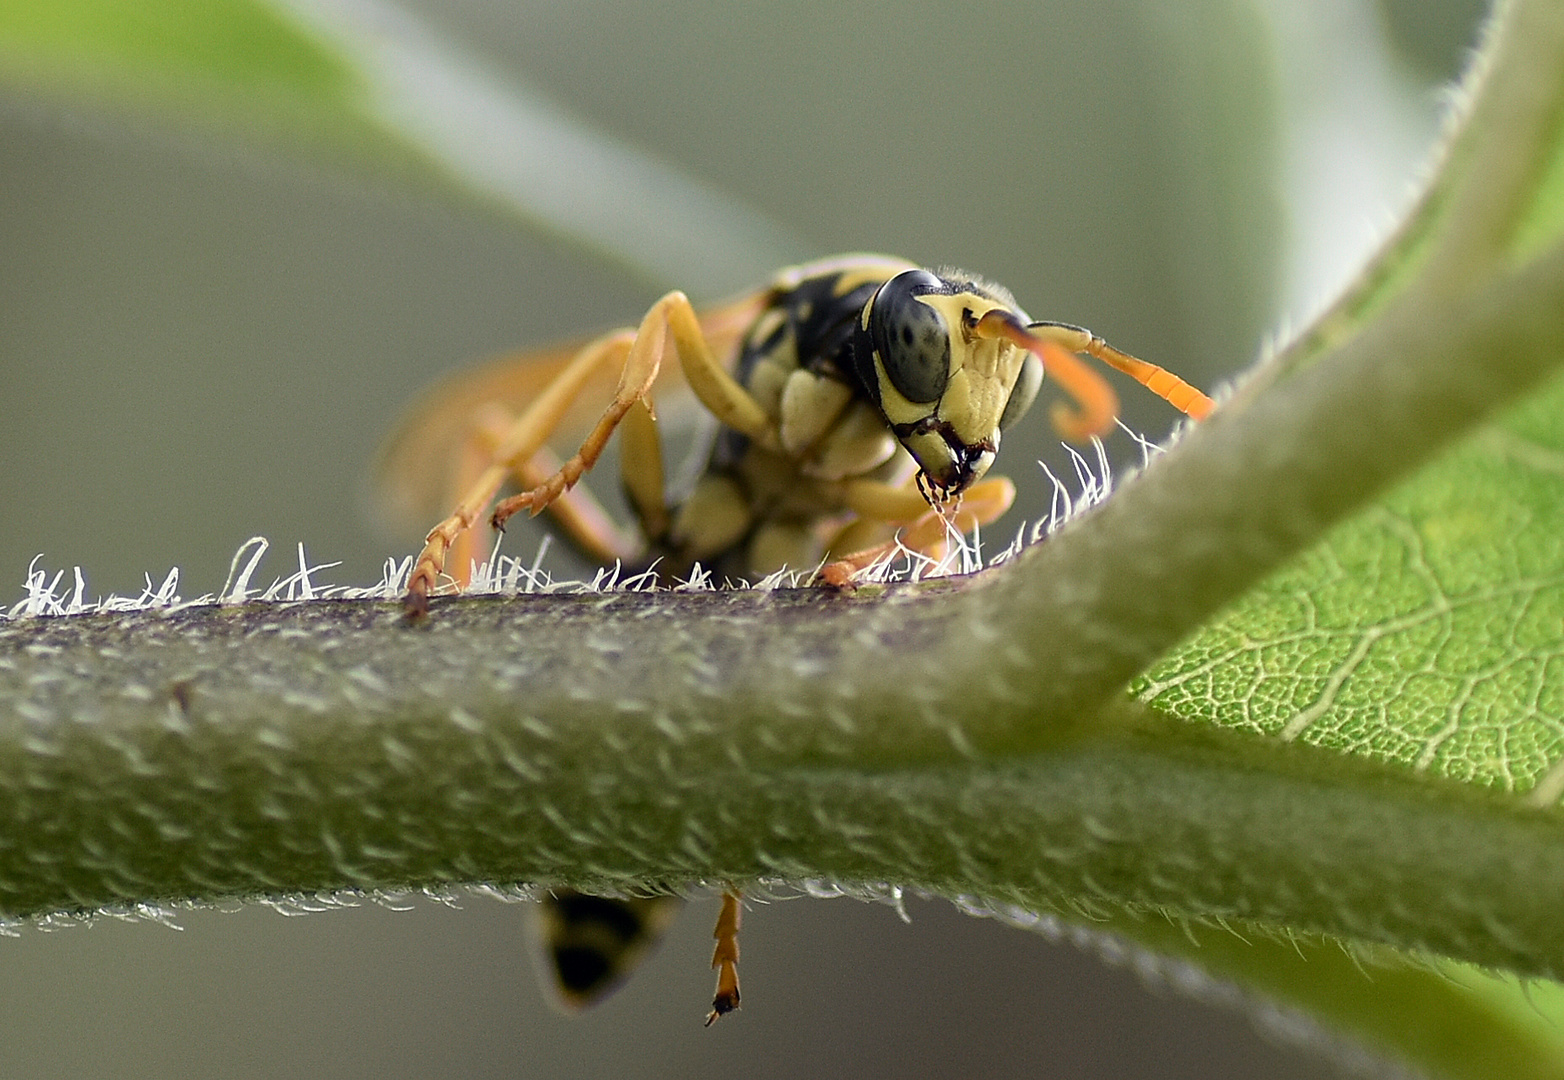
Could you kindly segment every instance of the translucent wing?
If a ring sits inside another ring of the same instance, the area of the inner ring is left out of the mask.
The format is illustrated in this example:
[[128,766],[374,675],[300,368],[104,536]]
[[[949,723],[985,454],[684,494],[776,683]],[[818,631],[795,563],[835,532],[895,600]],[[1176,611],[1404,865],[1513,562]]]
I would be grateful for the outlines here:
[[[541,349],[523,351],[451,374],[424,391],[405,412],[381,449],[373,473],[372,499],[380,520],[398,533],[426,529],[450,510],[452,483],[462,453],[468,452],[476,418],[486,406],[496,405],[517,414],[549,384],[590,339],[583,339]],[[760,289],[701,314],[701,327],[714,353],[731,371],[743,335],[766,304],[765,291]],[[599,415],[617,383],[617,373],[607,373],[587,389],[555,435],[554,443],[569,453]],[[664,364],[653,392],[660,407],[667,407],[680,394],[689,395],[677,363]]]

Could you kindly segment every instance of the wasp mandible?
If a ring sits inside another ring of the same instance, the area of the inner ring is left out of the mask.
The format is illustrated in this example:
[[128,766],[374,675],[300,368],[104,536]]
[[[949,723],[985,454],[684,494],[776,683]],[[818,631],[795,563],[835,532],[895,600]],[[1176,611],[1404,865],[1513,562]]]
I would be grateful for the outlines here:
[[[1123,353],[1080,326],[1031,320],[1005,288],[953,268],[926,269],[898,258],[854,253],[783,269],[761,288],[700,314],[680,291],[658,299],[635,329],[621,329],[587,342],[509,358],[439,383],[407,416],[381,456],[380,483],[389,500],[407,505],[439,493],[456,508],[431,530],[411,569],[405,601],[410,618],[424,615],[432,592],[465,583],[474,527],[485,518],[497,529],[514,513],[550,510],[573,543],[595,559],[639,561],[668,577],[687,575],[696,566],[754,579],[784,568],[811,570],[827,585],[842,585],[899,541],[915,552],[935,553],[952,526],[963,533],[1000,517],[1015,496],[1009,480],[988,475],[1004,434],[1027,413],[1048,374],[1070,400],[1056,403],[1051,418],[1061,435],[1078,442],[1105,431],[1118,415],[1117,397],[1103,377],[1078,358],[1083,352],[1127,373],[1197,421],[1213,409],[1212,399],[1166,370]],[[547,907],[544,919],[557,972],[570,1000],[584,1003],[615,985],[630,961],[659,932],[668,901],[581,903],[579,894],[560,892]],[[654,401],[681,375],[717,426],[701,472],[690,489],[669,493]],[[621,476],[639,532],[628,536],[577,482],[592,469],[615,430],[621,433]],[[738,897],[729,891],[717,927],[718,992],[708,1021],[738,1006]],[[570,459],[554,459],[547,441],[584,423],[591,428]],[[524,489],[489,509],[508,480]]]

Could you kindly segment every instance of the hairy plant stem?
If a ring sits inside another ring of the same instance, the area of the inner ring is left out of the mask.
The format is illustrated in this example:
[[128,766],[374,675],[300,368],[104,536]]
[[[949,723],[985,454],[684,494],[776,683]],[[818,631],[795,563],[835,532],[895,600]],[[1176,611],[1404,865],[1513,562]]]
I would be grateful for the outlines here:
[[1270,393],[1214,418],[1107,504],[1011,565],[971,578],[843,596],[817,591],[475,598],[437,603],[426,623],[409,627],[393,604],[312,602],[16,621],[0,626],[0,821],[0,906],[16,915],[149,899],[482,880],[558,881],[624,887],[769,876],[899,882],[1038,905],[1082,903],[1228,917],[1365,938],[1538,973],[1564,972],[1564,936],[1543,900],[1564,885],[1564,852],[1553,815],[1352,763],[1322,752],[1153,720],[1119,700],[1123,683],[1216,608],[1443,444],[1548,376],[1564,353],[1564,250],[1451,307],[1399,310]]

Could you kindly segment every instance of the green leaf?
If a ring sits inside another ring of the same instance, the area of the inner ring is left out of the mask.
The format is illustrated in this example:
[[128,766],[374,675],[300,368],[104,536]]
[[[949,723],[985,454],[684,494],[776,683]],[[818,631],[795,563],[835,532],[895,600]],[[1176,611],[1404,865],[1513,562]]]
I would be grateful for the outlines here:
[[[1564,778],[1553,774],[1564,754],[1564,421],[1564,385],[1557,381],[1441,453],[1433,462],[1359,511],[1239,600],[1135,682],[1137,695],[1165,714],[1387,762],[1424,774],[1530,796],[1536,806],[1556,803]],[[1351,335],[1369,296],[1394,296],[1401,308],[1435,319],[1434,306],[1453,296],[1468,295],[1557,252],[1564,229],[1559,111],[1557,9],[1516,4],[1468,124],[1450,148],[1447,168],[1407,227],[1328,322],[1335,337]],[[1542,372],[1558,360],[1550,346],[1529,359]],[[1389,459],[1407,451],[1391,437],[1378,450]],[[1355,406],[1372,421],[1380,404],[1369,396]],[[1473,358],[1468,377],[1480,381],[1492,371]],[[1294,363],[1319,347],[1307,338]]]
[[[1520,793],[1533,791],[1564,756],[1564,487],[1564,386],[1556,385],[1441,458],[1237,602],[1229,611],[1137,684],[1138,691],[1157,708],[1175,715],[1389,761],[1422,773]],[[1557,800],[1563,774],[1543,789],[1549,802]]]
[[[1564,384],[1557,380],[1453,444],[1240,597],[1132,684],[1134,692],[1162,715],[1386,765],[1407,774],[1501,793],[1510,806],[1552,810],[1564,790]],[[1409,222],[1354,289],[1272,372],[1282,382],[1329,342],[1345,340],[1397,303],[1425,311],[1558,249],[1564,225],[1557,33],[1520,45],[1516,38],[1560,19],[1556,5],[1514,5],[1482,98],[1450,150],[1445,170]],[[1212,966],[1288,1001],[1310,999],[1309,1010],[1442,1076],[1558,1075],[1564,1055],[1557,1025],[1561,987],[1549,982],[1526,990],[1469,970],[1453,982],[1405,972],[1388,980],[1376,968],[1372,996],[1332,983],[1318,968],[1283,975],[1285,960],[1260,947],[1247,957],[1224,956]],[[1475,912],[1541,864],[1557,860],[1557,816],[1549,813],[1547,840],[1489,880],[1455,888]],[[1477,816],[1449,828],[1476,866],[1493,837]],[[1559,971],[1558,945],[1539,947],[1520,970]],[[1391,458],[1407,451],[1390,430],[1377,453]],[[1346,406],[1374,419],[1379,402],[1367,396]],[[1558,360],[1554,346],[1533,355],[1540,371]],[[1538,911],[1548,912],[1558,891],[1541,886]],[[1415,842],[1405,829],[1392,834],[1391,844]],[[1413,890],[1406,903],[1437,895]],[[1474,358],[1472,377],[1486,377]]]
[[[264,6],[247,0],[149,0],[145,4],[126,0],[0,0],[0,80],[123,107],[172,109],[210,124],[288,133],[374,151],[385,158],[392,143],[370,123],[360,104],[363,85],[348,65]],[[396,151],[405,161],[406,149]]]
[[146,0],[140,3],[129,0],[6,0],[0,7],[0,49],[10,65],[31,67],[36,77],[53,68],[58,79],[112,80],[126,86],[153,79],[171,88],[186,79],[193,94],[210,92],[220,85],[255,90],[285,90],[308,96],[340,98],[350,92],[354,82],[345,67],[262,6],[243,0]]
[[[1108,924],[1113,932],[1141,943],[1151,954],[1130,956],[1127,961],[1153,977],[1213,1002],[1250,1011],[1260,1026],[1290,1041],[1307,1045],[1344,1066],[1344,1071],[1376,1074],[1386,1061],[1397,1061],[1430,1076],[1476,1080],[1539,1080],[1557,1076],[1564,1051],[1564,987],[1550,982],[1526,983],[1458,963],[1418,961],[1384,949],[1346,949],[1336,942],[1239,934],[1231,928],[1175,926],[1155,919],[1128,924],[1121,920]],[[1096,946],[1110,958],[1124,963],[1123,946],[1110,940]],[[1197,966],[1193,976],[1170,957]],[[1202,981],[1213,974],[1231,982]]]

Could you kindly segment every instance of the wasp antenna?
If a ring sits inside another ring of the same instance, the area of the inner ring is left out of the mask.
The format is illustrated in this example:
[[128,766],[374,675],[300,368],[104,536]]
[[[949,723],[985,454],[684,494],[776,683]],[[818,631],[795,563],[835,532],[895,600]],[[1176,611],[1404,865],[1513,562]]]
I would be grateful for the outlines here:
[[1157,365],[1134,357],[1115,349],[1099,338],[1093,337],[1086,350],[1092,356],[1127,374],[1184,413],[1197,421],[1205,419],[1216,406],[1211,398],[1179,377]]
[[1052,418],[1061,435],[1074,442],[1083,442],[1106,431],[1118,415],[1119,404],[1117,395],[1103,377],[1058,343],[1031,333],[1014,314],[1003,309],[995,309],[986,313],[973,328],[978,337],[1003,339],[1038,356],[1047,372],[1076,403],[1074,408],[1062,404],[1054,408]]

